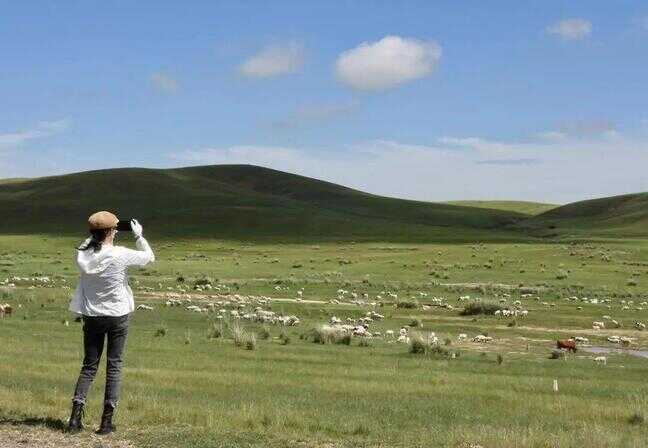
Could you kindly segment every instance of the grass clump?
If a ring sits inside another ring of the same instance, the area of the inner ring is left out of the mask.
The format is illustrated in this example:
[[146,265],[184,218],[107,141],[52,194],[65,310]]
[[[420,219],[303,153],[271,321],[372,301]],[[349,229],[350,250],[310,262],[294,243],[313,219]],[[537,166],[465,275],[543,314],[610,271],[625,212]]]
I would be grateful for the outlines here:
[[464,309],[459,313],[463,316],[476,315],[484,314],[485,315],[494,315],[496,311],[501,311],[503,308],[499,304],[492,302],[488,302],[476,301],[468,304],[464,306]]
[[419,333],[415,333],[410,336],[409,351],[412,354],[422,354],[435,357],[444,358],[452,358],[452,352],[446,348],[438,344],[436,338],[426,337]]
[[236,323],[230,327],[230,331],[232,335],[233,342],[236,347],[240,347],[244,348],[248,350],[255,350],[257,346],[256,334],[247,332],[242,326]]
[[351,335],[346,332],[343,329],[327,325],[322,325],[312,330],[311,335],[314,343],[325,344],[329,343],[349,345],[351,344]]
[[283,331],[282,331],[279,337],[280,344],[283,345],[288,345],[291,341],[291,340],[287,333]]
[[408,327],[416,328],[421,327],[423,326],[422,319],[417,317],[416,318],[412,318],[412,319],[408,325],[410,326]]
[[565,352],[561,350],[553,350],[551,353],[549,358],[552,359],[565,359]]
[[208,339],[216,339],[221,338],[223,334],[223,330],[222,325],[219,324],[215,322],[214,321],[208,331]]
[[630,424],[635,425],[642,425],[645,423],[646,419],[643,413],[639,411],[638,411],[636,412],[635,412],[630,416],[628,420]]
[[416,300],[401,300],[396,303],[396,308],[405,309],[415,309],[419,308],[419,302]]
[[156,336],[154,337],[165,337],[168,331],[167,327],[165,325],[161,324],[156,330],[154,335]]

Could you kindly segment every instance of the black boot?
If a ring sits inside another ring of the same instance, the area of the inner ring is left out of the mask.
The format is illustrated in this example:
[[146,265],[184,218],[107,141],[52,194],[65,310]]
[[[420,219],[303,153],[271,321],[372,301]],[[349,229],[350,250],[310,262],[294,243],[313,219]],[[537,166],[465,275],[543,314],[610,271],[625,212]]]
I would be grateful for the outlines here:
[[71,415],[69,421],[68,427],[68,431],[73,433],[77,433],[83,429],[82,419],[84,412],[84,404],[79,402],[73,402]]
[[112,424],[112,420],[114,412],[114,407],[105,403],[101,421],[100,427],[96,434],[105,435],[115,431],[116,427]]

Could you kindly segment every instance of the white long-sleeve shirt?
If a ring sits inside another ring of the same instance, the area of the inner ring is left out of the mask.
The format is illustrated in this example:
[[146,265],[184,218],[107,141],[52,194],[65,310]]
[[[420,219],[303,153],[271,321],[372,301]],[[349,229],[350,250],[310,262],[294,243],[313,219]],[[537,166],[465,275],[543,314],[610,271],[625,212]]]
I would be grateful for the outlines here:
[[155,256],[148,243],[142,236],[136,240],[137,251],[122,246],[102,245],[101,251],[95,252],[91,249],[83,251],[78,251],[76,260],[80,273],[80,280],[70,303],[69,310],[75,313],[90,316],[122,316],[135,310],[133,294],[128,282],[127,270],[129,266],[143,266],[155,260]]

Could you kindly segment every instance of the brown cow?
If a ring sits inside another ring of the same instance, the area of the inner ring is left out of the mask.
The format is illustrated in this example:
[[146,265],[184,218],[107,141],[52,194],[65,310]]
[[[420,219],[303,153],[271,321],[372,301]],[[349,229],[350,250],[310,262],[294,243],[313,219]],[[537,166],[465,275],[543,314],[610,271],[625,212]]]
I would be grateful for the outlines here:
[[566,339],[568,340],[557,340],[557,341],[556,345],[558,349],[566,350],[575,353],[577,350],[576,343],[575,341],[571,339]]

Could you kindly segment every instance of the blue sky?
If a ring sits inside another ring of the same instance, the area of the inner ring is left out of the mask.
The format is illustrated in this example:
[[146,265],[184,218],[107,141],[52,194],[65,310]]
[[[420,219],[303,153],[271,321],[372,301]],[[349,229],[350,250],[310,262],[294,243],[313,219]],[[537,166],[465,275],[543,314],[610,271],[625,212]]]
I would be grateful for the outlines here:
[[637,1],[494,1],[398,2],[378,1],[240,2],[208,1],[166,2],[0,1],[0,177],[40,176],[91,169],[127,166],[166,167],[213,163],[253,163],[334,181],[375,193],[427,200],[466,199],[522,199],[565,202],[592,197],[648,190],[648,88],[648,3]]

